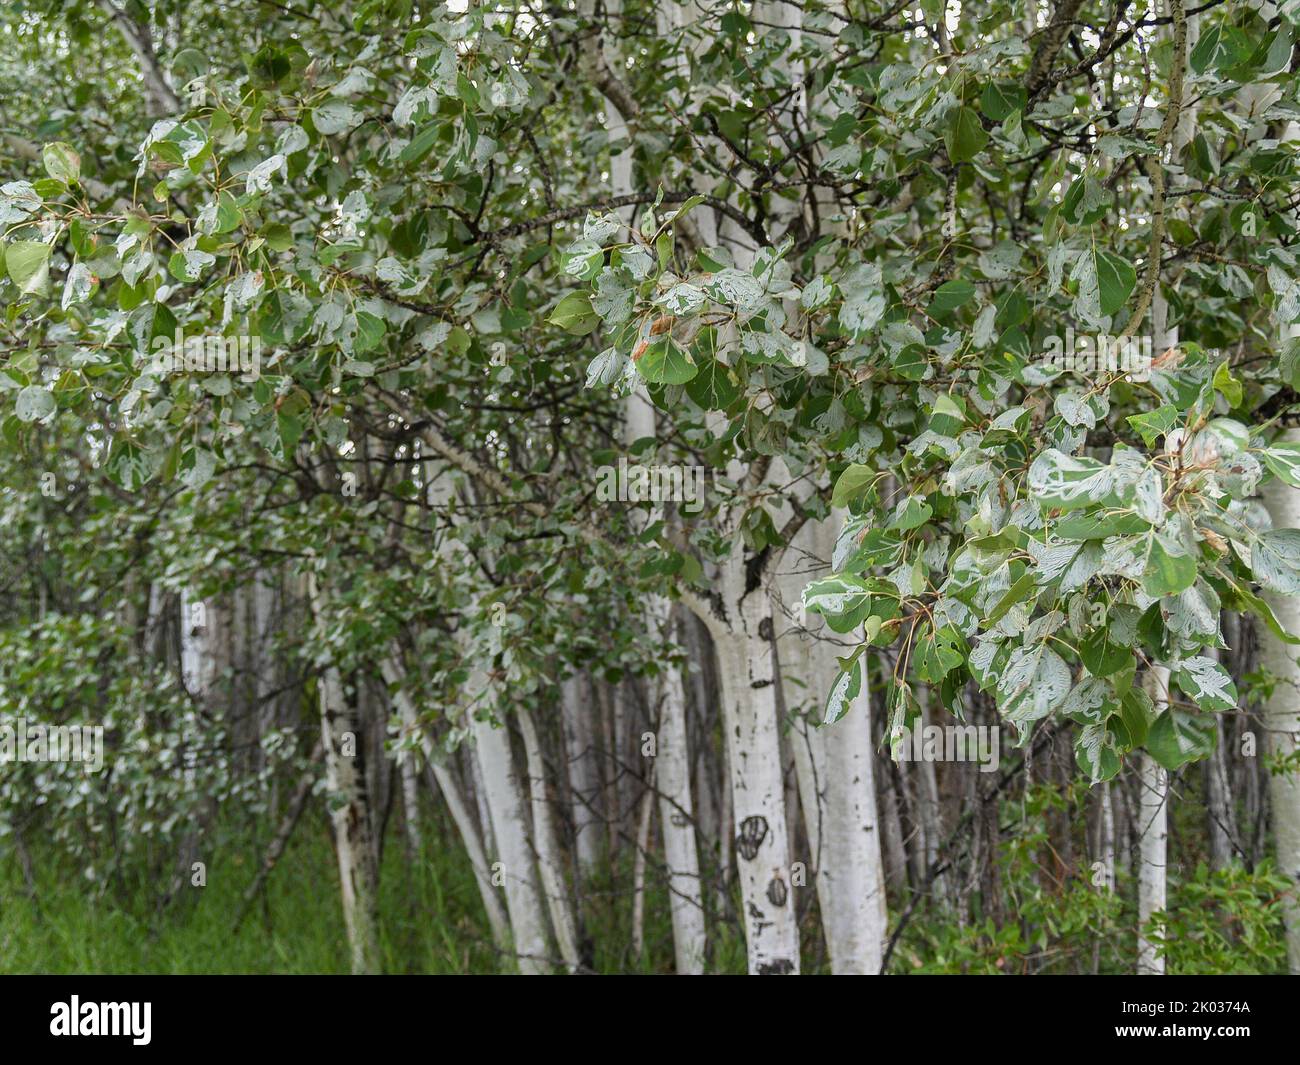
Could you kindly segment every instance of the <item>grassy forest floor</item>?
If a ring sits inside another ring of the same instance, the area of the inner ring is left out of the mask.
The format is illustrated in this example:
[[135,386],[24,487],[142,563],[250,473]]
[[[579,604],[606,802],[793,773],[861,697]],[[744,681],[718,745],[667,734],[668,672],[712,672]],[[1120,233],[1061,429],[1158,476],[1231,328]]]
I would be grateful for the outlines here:
[[[259,862],[261,853],[233,842],[208,858],[206,887],[184,887],[169,907],[158,907],[158,877],[122,872],[104,892],[79,869],[33,847],[30,881],[11,847],[0,863],[0,973],[237,973],[270,974],[347,973],[348,960],[332,846],[323,820],[303,824],[237,931],[231,928]],[[1135,943],[1131,884],[1123,877],[1114,896],[1097,892],[1082,875],[1055,885],[1043,879],[1041,837],[1008,841],[998,863],[1004,892],[1015,910],[957,922],[938,907],[919,907],[900,936],[889,971],[897,973],[1131,972]],[[501,968],[468,862],[461,850],[430,841],[421,860],[411,862],[394,832],[383,854],[380,909],[385,973],[491,973]],[[1171,878],[1169,973],[1279,973],[1284,971],[1279,881],[1268,862],[1251,872],[1236,864],[1213,874],[1201,863]],[[672,939],[666,892],[650,878],[645,904],[645,948],[639,958],[632,955],[632,875],[629,861],[595,878],[584,895],[585,938],[590,965],[597,972],[673,972]],[[744,944],[734,922],[716,921],[709,972],[745,972]],[[813,905],[804,912],[805,972],[828,972]],[[891,897],[891,933],[905,907]]]

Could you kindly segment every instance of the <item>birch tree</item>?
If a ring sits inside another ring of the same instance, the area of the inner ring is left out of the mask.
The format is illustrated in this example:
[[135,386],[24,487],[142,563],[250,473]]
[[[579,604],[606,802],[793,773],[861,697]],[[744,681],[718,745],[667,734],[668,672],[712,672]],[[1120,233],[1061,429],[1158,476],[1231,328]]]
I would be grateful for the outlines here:
[[[483,6],[377,5],[224,7],[80,2],[5,17],[13,54],[0,61],[7,111],[0,203],[6,338],[0,345],[0,437],[8,455],[5,518],[57,577],[18,577],[0,588],[15,664],[55,625],[99,633],[101,669],[138,718],[123,731],[151,751],[140,678],[115,657],[177,588],[190,600],[245,593],[269,569],[321,581],[305,619],[286,622],[281,676],[251,686],[287,720],[305,699],[321,734],[352,966],[377,968],[376,813],[342,741],[379,731],[352,699],[382,676],[428,761],[470,757],[462,798],[449,770],[442,788],[494,934],[523,971],[576,970],[584,960],[575,895],[606,870],[595,832],[638,841],[639,929],[648,927],[655,801],[592,818],[594,713],[577,678],[626,699],[608,755],[630,748],[634,684],[649,683],[659,727],[654,775],[679,970],[700,969],[703,900],[718,897],[715,930],[743,929],[748,972],[797,973],[821,952],[799,936],[794,836],[808,835],[830,968],[858,973],[901,964],[914,917],[968,919],[946,766],[888,767],[918,726],[996,727],[1017,760],[1058,748],[1138,826],[1137,920],[1170,910],[1182,888],[1164,836],[1167,778],[1210,756],[1224,716],[1258,695],[1219,619],[1254,619],[1279,693],[1289,685],[1299,547],[1288,492],[1299,485],[1296,352],[1278,337],[1300,317],[1291,205],[1298,171],[1283,134],[1297,106],[1292,11],[1062,0],[1012,18],[994,4],[914,11],[892,4]],[[874,778],[885,768],[889,808],[923,827],[911,888],[950,874],[944,908],[907,898],[885,940]],[[641,439],[655,466],[705,470],[699,508],[609,506],[594,486]],[[691,724],[670,629],[687,612],[708,628],[720,691],[717,733]],[[691,766],[727,767],[709,814],[735,854],[735,892],[700,885]],[[1294,877],[1294,776],[1281,772],[1243,798],[1256,823],[1272,817],[1283,871]],[[207,669],[191,637],[177,633],[181,662],[147,671],[168,714],[208,737],[169,686]],[[260,342],[257,370],[211,365],[182,338]],[[1001,831],[999,790],[961,776],[981,827],[965,856]],[[92,503],[37,495],[38,461],[93,484]],[[1275,693],[1266,720],[1283,765],[1294,722]],[[41,679],[6,661],[4,682],[29,700],[48,695]],[[68,72],[94,46],[113,73],[93,87]],[[804,824],[795,827],[781,744],[793,745]],[[1145,780],[1138,811],[1120,801],[1126,764]],[[168,778],[168,797],[204,787],[199,772]],[[124,824],[145,826],[147,803],[123,800]],[[222,718],[241,721],[243,695],[222,697]]]

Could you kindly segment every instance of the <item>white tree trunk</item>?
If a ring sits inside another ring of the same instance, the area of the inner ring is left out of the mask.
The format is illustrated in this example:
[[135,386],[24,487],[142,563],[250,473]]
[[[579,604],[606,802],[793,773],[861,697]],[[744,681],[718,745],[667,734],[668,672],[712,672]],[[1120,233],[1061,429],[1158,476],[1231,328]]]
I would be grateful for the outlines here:
[[[1288,965],[1291,974],[1300,974],[1300,858],[1300,774],[1293,770],[1283,773],[1268,773],[1269,791],[1279,868],[1296,886],[1284,904]],[[1275,757],[1291,757],[1300,746],[1300,668],[1297,664],[1298,649],[1264,632],[1260,641],[1260,662],[1276,679],[1275,689],[1263,713],[1268,751]],[[1264,500],[1276,528],[1300,528],[1300,493],[1276,478],[1264,487]],[[1270,593],[1268,600],[1281,626],[1290,633],[1300,634],[1300,600]],[[1283,139],[1294,148],[1300,139],[1300,124],[1288,122]],[[1300,336],[1300,326],[1286,326],[1283,331],[1284,341]],[[1292,428],[1284,431],[1283,440],[1300,442],[1300,430]]]
[[546,922],[530,841],[526,807],[513,761],[508,730],[474,717],[472,725],[498,850],[496,871],[501,873],[519,971],[525,975],[544,974],[551,970]]
[[418,773],[415,756],[409,751],[400,751],[398,768],[402,793],[404,831],[412,860],[418,860],[422,852],[422,845],[418,797]]
[[1116,883],[1116,840],[1114,811],[1112,799],[1111,785],[1109,780],[1100,786],[1099,832],[1099,858],[1103,867],[1103,888],[1108,892],[1114,892]]
[[579,878],[585,878],[592,873],[598,861],[601,830],[598,812],[600,808],[600,787],[599,768],[596,761],[594,696],[589,679],[580,672],[567,678],[560,687],[567,765],[571,799],[570,814],[573,824]]
[[[420,725],[414,705],[408,693],[399,686],[404,671],[395,656],[383,662],[381,667],[385,682],[395,688],[392,695],[405,730],[416,734],[426,761],[443,796],[468,855],[486,912],[494,944],[498,949],[505,950],[509,942],[509,926],[507,914],[491,881],[491,873],[484,844],[476,821],[451,771],[442,758],[432,739]],[[415,759],[407,757],[413,771]]]
[[648,775],[646,791],[640,802],[633,871],[633,903],[631,945],[631,954],[634,960],[641,960],[644,948],[644,926],[646,869],[654,805],[655,768],[653,764]]
[[[486,799],[491,840],[495,847],[492,883],[504,886],[513,944],[520,972],[529,975],[551,972],[547,921],[532,848],[526,801],[514,763],[509,731],[481,718],[476,705],[491,695],[491,683],[482,668],[474,668],[466,685],[468,714],[482,786],[480,799]],[[454,494],[454,485],[448,477],[439,475],[426,463],[428,500],[435,510],[447,506]],[[445,552],[455,551],[458,543],[450,536],[443,539]]]
[[215,601],[202,600],[186,590],[181,593],[180,605],[181,617],[180,643],[182,680],[187,691],[200,702],[208,698],[214,685],[216,672],[215,631],[217,624],[217,611]]
[[[691,769],[688,748],[685,689],[680,669],[673,667],[661,674],[659,680],[659,726],[656,738],[655,776],[659,794],[660,816],[667,869],[677,974],[694,975],[703,973],[706,941],[699,862],[691,792]],[[653,605],[664,610],[662,621],[665,642],[671,617],[666,600]]]
[[[701,974],[705,949],[705,930],[690,777],[685,688],[680,670],[671,666],[657,675],[655,688],[658,717],[654,767],[660,794],[660,815],[667,867],[676,962],[678,974]],[[656,414],[647,390],[641,385],[627,398],[624,433],[627,444],[656,435]],[[649,596],[644,616],[651,644],[666,651],[672,643],[672,605],[664,596]]]
[[377,875],[365,776],[356,760],[360,741],[360,726],[352,707],[346,698],[338,670],[330,664],[318,681],[323,746],[325,750],[326,772],[345,923],[354,975],[380,972],[377,903]]
[[746,594],[744,560],[730,559],[722,571],[726,606],[738,614],[732,622],[736,631],[716,622],[712,634],[718,651],[723,697],[723,720],[728,748],[736,848],[747,943],[748,967],[750,974],[798,974],[800,965],[798,933],[790,884],[790,863],[775,693],[770,598],[761,587]]
[[[1300,773],[1292,770],[1284,773],[1268,773],[1268,780],[1279,869],[1297,885],[1286,899],[1284,912],[1289,972],[1300,975],[1300,905],[1295,892],[1300,890]],[[1265,707],[1263,720],[1269,753],[1276,757],[1293,757],[1300,746],[1300,666],[1296,666],[1300,647],[1284,643],[1267,632],[1260,632],[1260,663],[1277,679],[1273,693]],[[1300,528],[1300,492],[1276,478],[1265,485],[1264,498],[1276,528]],[[1270,593],[1267,598],[1281,626],[1290,633],[1300,633],[1300,599]],[[1284,439],[1300,442],[1300,430],[1288,429]]]
[[570,972],[576,971],[580,964],[573,906],[565,876],[551,804],[541,743],[531,711],[520,705],[517,714],[526,754],[533,827],[533,836],[539,874],[546,894],[547,906],[560,954]]
[[836,659],[852,649],[815,615],[804,617],[799,607],[805,584],[829,572],[828,562],[833,548],[835,519],[803,525],[782,560],[777,578],[782,610],[779,615],[781,672],[786,705],[799,724],[792,739],[806,828],[815,867],[819,906],[833,974],[876,974],[880,971],[886,925],[881,848],[875,797],[870,698],[866,684],[851,710],[833,725],[820,729],[826,695],[839,670]]
[[[1147,927],[1152,916],[1166,909],[1167,831],[1168,778],[1166,770],[1143,750],[1138,759],[1139,781],[1138,826],[1139,838],[1138,901],[1138,941],[1137,974],[1142,975],[1164,975],[1165,959],[1158,955],[1158,945],[1146,937]],[[1162,712],[1168,705],[1169,669],[1157,666],[1146,673],[1144,684],[1155,705],[1156,713]]]

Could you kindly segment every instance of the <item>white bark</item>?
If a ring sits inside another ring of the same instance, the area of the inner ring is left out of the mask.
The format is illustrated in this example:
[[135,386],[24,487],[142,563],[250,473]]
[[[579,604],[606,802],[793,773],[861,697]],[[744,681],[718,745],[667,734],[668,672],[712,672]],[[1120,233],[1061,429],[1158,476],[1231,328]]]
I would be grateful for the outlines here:
[[[701,974],[705,950],[705,929],[690,778],[685,689],[680,669],[671,666],[657,675],[655,688],[658,717],[654,767],[660,794],[660,813],[668,877],[677,972],[681,974]],[[656,434],[656,413],[645,388],[639,387],[629,396],[626,407],[625,438],[628,444]],[[667,651],[672,641],[672,606],[663,596],[649,596],[644,617],[652,645]]]
[[522,790],[515,770],[508,730],[474,717],[472,727],[484,780],[487,800],[497,843],[499,868],[502,875],[514,946],[521,974],[530,975],[550,972],[546,920],[529,838],[529,829]]
[[[397,706],[404,730],[417,736],[424,757],[445,800],[452,818],[468,854],[488,919],[494,944],[503,951],[509,942],[509,927],[507,914],[491,881],[491,873],[484,844],[475,819],[453,775],[427,731],[421,727],[415,707],[410,697],[400,686],[403,671],[395,656],[381,664],[385,683],[395,687],[392,697]],[[414,770],[414,758],[408,758],[408,762]]]
[[534,842],[540,878],[546,894],[547,906],[560,955],[572,973],[581,965],[577,946],[576,925],[570,894],[565,878],[549,793],[546,770],[539,736],[530,710],[522,705],[516,712],[524,742],[528,771]]
[[593,691],[586,674],[574,674],[565,680],[561,687],[561,703],[571,801],[570,816],[573,824],[579,877],[590,876],[598,861],[601,831],[598,814],[600,801],[600,781],[595,748]]
[[804,524],[783,557],[777,579],[782,604],[780,656],[785,703],[800,724],[792,740],[807,832],[814,862],[819,906],[833,974],[876,974],[880,970],[886,926],[880,835],[876,810],[870,700],[866,685],[851,710],[833,725],[820,729],[826,695],[839,670],[836,658],[852,649],[814,614],[803,618],[799,606],[804,585],[828,572],[836,520]]
[[[273,730],[277,719],[277,666],[273,644],[275,618],[276,590],[270,583],[272,574],[260,569],[254,577],[252,597],[253,630],[255,669],[254,692],[259,738]],[[259,772],[264,768],[265,756],[259,744],[257,756]]]
[[[1148,923],[1153,915],[1166,909],[1168,774],[1147,752],[1141,751],[1138,758],[1139,781],[1138,828],[1139,833],[1138,916],[1139,921],[1137,971],[1138,975],[1164,975],[1165,959],[1158,955],[1158,945],[1147,938]],[[1155,704],[1156,714],[1162,712],[1168,705],[1169,669],[1157,666],[1149,670],[1144,680],[1144,686]]]
[[[1300,668],[1297,664],[1298,647],[1283,642],[1265,631],[1260,638],[1260,663],[1276,680],[1274,691],[1264,709],[1263,721],[1269,753],[1275,757],[1293,757],[1300,745]],[[1300,774],[1293,770],[1285,773],[1268,773],[1268,782],[1279,869],[1300,888]],[[1300,528],[1300,492],[1275,478],[1264,487],[1264,499],[1276,528]],[[1284,912],[1289,972],[1300,975],[1300,904],[1293,890],[1286,900]],[[1300,599],[1270,593],[1267,598],[1281,626],[1290,633],[1300,633]],[[1288,429],[1284,439],[1300,442],[1300,430]]]
[[[1297,885],[1285,902],[1284,914],[1289,972],[1300,975],[1300,865],[1300,773],[1293,771],[1267,774],[1279,869]],[[1300,666],[1296,665],[1298,649],[1265,632],[1261,634],[1260,662],[1276,679],[1275,689],[1263,712],[1268,750],[1273,757],[1292,757],[1300,745]],[[1264,487],[1264,500],[1276,528],[1300,528],[1300,493],[1276,478]],[[1300,600],[1271,593],[1266,596],[1282,628],[1293,634],[1300,634]],[[1291,121],[1286,128],[1283,140],[1295,147],[1300,138],[1300,124]],[[1282,438],[1292,442],[1300,441],[1300,429],[1286,429]],[[1283,331],[1284,341],[1300,336],[1300,327],[1288,326]]]
[[[508,729],[482,719],[476,705],[491,694],[491,683],[482,669],[474,668],[465,689],[469,692],[468,713],[491,826],[497,864],[492,872],[500,872],[516,957],[521,974],[539,974],[551,971],[547,924],[529,834],[530,829],[524,795],[516,772]],[[445,506],[454,496],[454,486],[448,477],[434,474],[427,490],[432,506]],[[448,551],[455,549],[456,541],[448,536],[443,541]]]
[[[677,974],[694,975],[703,973],[706,939],[699,862],[690,783],[691,771],[688,747],[685,690],[680,670],[674,667],[660,675],[659,722],[654,770],[659,794],[660,816],[667,869]],[[663,620],[666,627],[670,617],[666,611]]]
[[1103,866],[1103,886],[1106,891],[1113,892],[1116,884],[1116,840],[1114,814],[1110,781],[1107,781],[1100,786],[1099,833],[1099,859]]
[[[703,972],[705,935],[690,780],[685,694],[679,670],[669,669],[660,674],[655,700],[659,711],[659,732],[656,738],[655,773],[659,780],[662,827],[667,868],[677,970],[681,974]],[[632,192],[631,138],[626,116],[606,97],[606,125],[610,132],[612,153],[622,144],[623,152],[611,156],[610,184],[615,197]],[[626,444],[657,435],[655,408],[644,385],[630,395],[626,404],[624,436]],[[650,639],[665,649],[670,642],[671,604],[660,596],[652,596],[647,604],[646,619]],[[661,33],[679,24],[682,12],[666,4],[656,15]],[[605,60],[616,66],[619,56],[606,54]],[[639,850],[635,860],[644,863],[645,854]],[[611,13],[620,11],[617,3]]]
[[215,601],[205,601],[186,590],[181,593],[180,605],[181,617],[180,647],[182,680],[187,691],[196,699],[202,701],[208,698],[214,685],[216,672],[216,657],[214,650],[216,639],[217,613]]
[[[1139,975],[1164,975],[1166,959],[1158,955],[1158,945],[1146,937],[1148,923],[1154,914],[1165,910],[1167,898],[1167,833],[1169,792],[1167,772],[1144,749],[1139,755],[1138,849],[1139,853],[1138,884],[1138,944],[1137,971]],[[1151,303],[1153,345],[1159,353],[1178,343],[1178,329],[1169,327],[1167,302],[1158,282]],[[1156,715],[1168,708],[1169,669],[1155,665],[1145,676],[1144,685],[1154,704]]]
[[655,771],[653,765],[648,776],[646,791],[640,802],[633,872],[633,905],[631,943],[631,956],[638,961],[642,957],[644,946],[644,925],[646,868],[654,806],[654,785]]
[[126,3],[115,3],[110,0],[99,0],[99,5],[117,25],[122,35],[138,59],[144,83],[147,109],[151,117],[157,118],[183,110],[181,102],[166,80],[155,51],[148,23],[138,21],[128,12]]
[[326,774],[345,923],[350,950],[352,973],[357,974],[377,973],[380,969],[377,904],[377,878],[365,776],[356,762],[360,732],[360,726],[353,709],[346,698],[338,670],[329,664],[318,681],[323,746],[325,750]]
[[732,558],[723,569],[724,598],[728,609],[735,612],[734,630],[716,621],[712,634],[718,651],[723,695],[723,723],[728,747],[731,792],[736,834],[736,850],[747,942],[748,967],[750,974],[797,974],[800,966],[798,933],[790,884],[790,862],[775,694],[770,598],[762,587],[746,592],[744,561]]
[[411,751],[401,751],[398,755],[398,768],[402,795],[404,831],[412,860],[418,860],[422,852],[422,844],[418,797],[418,773],[415,759]]

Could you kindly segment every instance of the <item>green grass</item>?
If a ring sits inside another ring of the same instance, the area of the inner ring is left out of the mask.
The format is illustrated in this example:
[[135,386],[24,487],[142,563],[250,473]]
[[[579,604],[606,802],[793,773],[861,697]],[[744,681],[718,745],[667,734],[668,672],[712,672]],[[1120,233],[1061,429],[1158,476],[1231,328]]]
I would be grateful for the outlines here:
[[[30,898],[17,861],[8,851],[0,861],[0,973],[347,973],[348,959],[333,853],[322,826],[304,823],[267,883],[264,901],[254,902],[237,933],[232,922],[261,857],[232,848],[208,863],[206,887],[185,887],[170,907],[159,913],[157,884],[140,881],[105,894],[66,863],[36,854],[36,900]],[[431,846],[421,862],[409,867],[398,840],[387,846],[381,880],[381,943],[386,972],[456,973],[493,971],[497,966],[472,873],[461,852]]]
[[[214,850],[207,860],[207,886],[183,888],[170,907],[159,909],[160,884],[139,871],[105,891],[55,851],[34,853],[36,893],[33,901],[11,848],[0,850],[0,973],[208,973],[307,974],[348,972],[348,957],[333,850],[322,819],[306,819],[237,932],[232,923],[262,856],[246,837]],[[1004,885],[1019,902],[1014,916],[996,929],[988,922],[958,925],[940,912],[920,912],[907,930],[892,968],[896,972],[1019,972],[1022,959],[1050,946],[1051,971],[1087,970],[1095,948],[1101,972],[1130,972],[1135,948],[1131,890],[1106,901],[1080,878],[1058,894],[1042,892],[1028,850],[1004,846]],[[430,841],[419,862],[408,863],[399,834],[392,832],[385,853],[380,884],[380,929],[385,973],[493,973],[514,967],[494,949],[471,868],[460,846]],[[1237,866],[1212,875],[1202,866],[1171,883],[1170,972],[1282,972],[1281,899],[1285,886],[1266,864],[1251,874]],[[667,891],[651,877],[646,899],[645,946],[638,957],[631,952],[632,874],[629,854],[585,884],[580,903],[583,937],[594,971],[608,973],[672,973],[674,966]],[[744,973],[744,939],[733,923],[709,917],[709,972]],[[803,928],[804,972],[826,971],[813,911]],[[1054,932],[1040,943],[1036,937],[1047,927]],[[1032,934],[1022,939],[1022,919]]]
[[[105,891],[55,854],[34,853],[36,898],[30,898],[18,861],[9,847],[0,851],[0,973],[318,974],[348,972],[348,955],[339,897],[337,868],[327,832],[321,822],[305,820],[266,885],[264,898],[254,903],[237,932],[231,925],[262,856],[253,846],[230,843],[207,859],[207,885],[184,888],[169,908],[158,910],[159,883],[139,874]],[[386,845],[380,881],[380,927],[385,973],[493,973],[514,967],[494,949],[472,871],[461,847],[429,842],[419,863],[408,863],[400,837],[394,832]],[[582,918],[594,968],[601,972],[673,972],[672,937],[667,890],[651,882],[646,899],[645,948],[639,958],[631,954],[631,859],[599,874],[583,893]],[[723,924],[711,931],[711,971],[744,972],[744,940]]]

